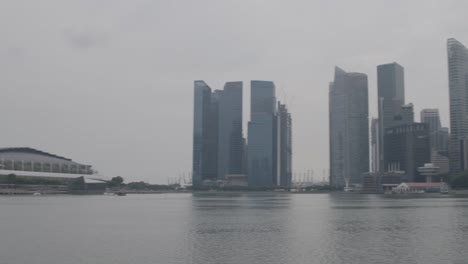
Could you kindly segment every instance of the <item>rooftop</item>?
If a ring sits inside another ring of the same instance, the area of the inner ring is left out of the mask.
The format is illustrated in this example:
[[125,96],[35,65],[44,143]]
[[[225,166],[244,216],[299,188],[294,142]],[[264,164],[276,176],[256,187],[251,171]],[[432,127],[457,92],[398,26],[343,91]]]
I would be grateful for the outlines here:
[[10,148],[0,148],[0,153],[9,153],[14,152],[19,153],[17,152],[24,153],[36,154],[40,155],[47,156],[64,160],[71,161],[73,160],[67,158],[56,155],[42,151],[28,147],[12,147]]

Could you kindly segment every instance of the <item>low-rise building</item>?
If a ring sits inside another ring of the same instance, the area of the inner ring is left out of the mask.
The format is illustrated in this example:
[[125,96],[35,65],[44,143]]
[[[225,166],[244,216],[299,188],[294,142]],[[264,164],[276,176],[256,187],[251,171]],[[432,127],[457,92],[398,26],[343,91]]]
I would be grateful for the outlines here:
[[383,193],[391,191],[392,188],[398,186],[402,182],[406,180],[406,176],[404,172],[398,171],[392,172],[383,172],[367,173],[363,174],[363,178],[362,191],[364,193]]
[[394,194],[395,193],[421,193],[425,192],[432,193],[446,193],[449,191],[449,187],[446,183],[442,182],[403,182],[393,189]]
[[64,186],[73,184],[77,179],[81,179],[81,181],[86,188],[89,186],[99,186],[95,188],[104,191],[105,181],[102,177],[96,174],[91,165],[87,165],[76,162],[68,158],[31,148],[25,147],[19,148],[0,148],[0,184],[45,185],[60,185]]

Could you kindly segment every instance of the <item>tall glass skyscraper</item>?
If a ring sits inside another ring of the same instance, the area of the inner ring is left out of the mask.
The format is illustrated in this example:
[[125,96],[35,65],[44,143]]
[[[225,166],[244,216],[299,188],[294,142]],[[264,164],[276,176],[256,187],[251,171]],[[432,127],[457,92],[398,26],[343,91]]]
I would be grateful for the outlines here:
[[369,135],[368,112],[368,82],[367,75],[360,73],[348,73],[336,66],[334,80],[330,85],[329,95],[330,155],[330,182],[331,186],[339,188],[343,187],[349,184],[358,184],[362,183],[362,174],[369,171]]
[[290,188],[292,180],[292,118],[285,104],[278,103],[279,137],[279,173],[278,177],[277,184],[278,185],[284,188]]
[[443,149],[442,148],[443,142],[441,142],[442,138],[441,136],[442,130],[440,119],[439,110],[437,109],[423,109],[421,112],[421,117],[420,122],[422,123],[426,123],[428,126],[430,143],[431,147],[431,150],[445,150]]
[[468,169],[468,164],[464,164],[461,150],[462,146],[462,142],[468,135],[468,51],[466,47],[455,39],[451,38],[447,40],[448,66],[449,93],[450,103],[450,128],[451,132],[450,141],[450,171],[460,171]]
[[217,142],[218,130],[218,104],[217,93],[212,93],[211,88],[203,81],[194,81],[194,112],[193,135],[193,151],[192,174],[192,181],[194,186],[198,186],[202,184],[203,180],[213,180],[217,178],[217,150],[218,146]]
[[244,142],[242,128],[243,124],[242,119],[242,82],[227,82],[223,90],[215,90],[213,93],[211,89],[204,81],[194,81],[194,109],[193,142],[193,152],[192,181],[194,186],[201,186],[205,180],[213,181],[219,179],[223,179],[230,174],[243,174],[245,169],[244,160]]
[[384,163],[384,136],[386,129],[393,127],[400,124],[399,120],[394,118],[400,115],[402,109],[401,109],[405,102],[404,73],[404,68],[396,62],[377,66],[378,88],[378,110],[379,128],[378,126],[379,135],[378,139],[379,159],[378,170],[382,172],[386,170]]
[[242,112],[243,106],[242,102],[243,94],[242,90],[243,86],[242,82],[227,82],[224,87],[219,99],[219,117],[218,122],[219,126],[218,141],[218,179],[225,179],[226,175],[235,174],[243,174],[243,153],[244,149],[243,134],[242,130],[243,124]]
[[277,136],[278,132],[278,125],[276,111],[276,103],[275,86],[273,82],[269,81],[251,81],[251,120],[248,124],[248,183],[250,187],[259,187],[276,186],[277,182],[278,169],[277,148],[278,140]]
[[379,122],[378,118],[372,118],[371,121],[371,172],[378,172],[379,156],[379,151],[377,142],[378,142],[379,131],[378,130]]

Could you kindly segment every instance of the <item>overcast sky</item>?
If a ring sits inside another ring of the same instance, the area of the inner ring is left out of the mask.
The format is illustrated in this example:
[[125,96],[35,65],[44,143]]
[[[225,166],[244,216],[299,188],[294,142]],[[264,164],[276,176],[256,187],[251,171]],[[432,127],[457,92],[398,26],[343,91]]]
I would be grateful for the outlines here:
[[376,117],[376,65],[396,61],[405,67],[406,102],[414,102],[418,120],[422,108],[440,108],[443,125],[448,126],[448,95],[446,38],[453,37],[468,45],[468,0],[426,0],[415,1],[399,0],[334,1],[326,0],[232,0],[166,0],[68,0],[1,0],[0,5],[0,70],[1,114],[0,147],[28,146],[71,158],[76,161],[93,165],[102,174],[108,177],[121,175],[128,181],[143,180],[155,183],[167,183],[167,178],[191,171],[193,111],[193,80],[203,79],[213,88],[222,88],[225,81],[244,81],[244,121],[248,122],[250,79],[269,80],[276,82],[278,97],[287,103],[293,116],[294,169],[298,172],[314,168],[317,179],[328,166],[328,86],[333,77],[334,65],[341,66],[344,70],[366,73],[369,77],[370,115]]

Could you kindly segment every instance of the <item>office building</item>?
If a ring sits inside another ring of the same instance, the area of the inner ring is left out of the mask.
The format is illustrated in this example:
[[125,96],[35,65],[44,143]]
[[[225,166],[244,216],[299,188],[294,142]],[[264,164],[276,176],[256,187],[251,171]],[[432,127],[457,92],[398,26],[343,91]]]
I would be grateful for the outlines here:
[[292,120],[291,115],[288,110],[285,104],[278,103],[279,130],[279,173],[278,177],[277,184],[278,185],[284,188],[290,188],[292,179]]
[[378,118],[372,118],[371,121],[371,169],[370,171],[375,173],[379,171],[379,153],[378,144],[377,144],[379,132],[378,130],[379,122]]
[[329,95],[330,155],[330,184],[334,187],[339,188],[353,184],[362,184],[362,174],[369,171],[369,136],[368,113],[368,84],[367,75],[360,73],[348,73],[336,66],[334,80],[330,85]]
[[278,171],[278,121],[276,106],[276,97],[275,92],[276,88],[273,82],[269,81],[251,81],[251,119],[248,125],[248,183],[250,187],[268,187],[277,186]]
[[225,179],[226,175],[239,174],[243,174],[243,156],[244,144],[242,128],[243,124],[242,111],[243,104],[242,103],[243,91],[242,82],[227,82],[224,87],[224,89],[220,95],[219,102],[218,131],[218,179]]
[[194,81],[194,111],[193,144],[192,182],[194,186],[201,186],[204,182],[211,181],[222,180],[228,175],[238,175],[243,173],[244,169],[244,142],[242,132],[242,82],[227,82],[223,90],[217,90],[213,91],[204,81]]
[[437,146],[438,150],[443,151],[447,151],[449,150],[450,140],[450,135],[449,130],[447,127],[443,127],[439,130],[438,137],[438,144]]
[[203,180],[213,180],[217,178],[217,137],[218,133],[217,110],[217,98],[219,93],[214,94],[209,86],[203,81],[194,81],[194,112],[193,135],[192,181],[194,186],[198,186],[202,184]]
[[406,124],[410,124],[414,123],[414,105],[411,103],[400,106],[400,110],[399,113],[394,116],[393,126],[397,126]]
[[464,170],[462,158],[462,141],[468,134],[468,122],[467,118],[468,114],[468,50],[464,45],[455,39],[451,38],[447,42],[448,64],[449,95],[450,103],[450,128],[451,132],[450,139],[450,170],[455,172]]
[[423,109],[421,112],[421,123],[425,123],[428,124],[429,133],[431,149],[433,150],[440,151],[447,150],[448,130],[447,128],[442,128],[438,109]]
[[423,123],[412,123],[393,127],[386,130],[384,140],[385,144],[384,146],[385,150],[384,157],[385,170],[390,172],[395,171],[404,171],[409,182],[423,182],[425,179],[418,173],[417,168],[424,166],[425,163],[430,163],[430,148],[428,128],[427,124]]
[[[398,124],[398,117],[396,121],[395,117],[400,115],[401,109],[405,102],[404,73],[404,68],[400,65],[396,63],[391,63],[387,64],[377,66],[378,88],[378,102],[379,136],[378,144],[379,154],[379,164],[384,164],[384,152],[385,154],[384,145],[384,136],[386,129],[390,128]],[[379,166],[380,171],[385,171],[385,166]]]

